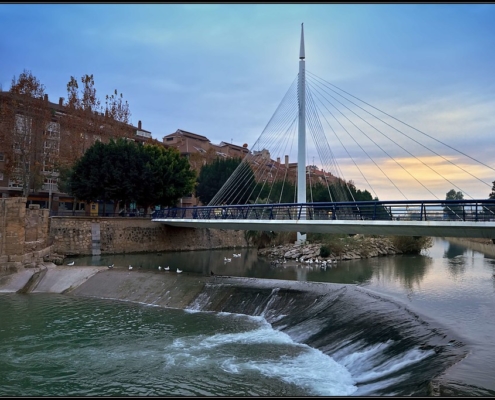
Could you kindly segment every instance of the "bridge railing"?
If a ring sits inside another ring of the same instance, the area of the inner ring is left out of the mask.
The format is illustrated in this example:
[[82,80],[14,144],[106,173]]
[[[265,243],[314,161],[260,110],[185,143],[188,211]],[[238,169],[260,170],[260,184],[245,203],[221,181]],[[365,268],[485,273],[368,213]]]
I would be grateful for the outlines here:
[[303,218],[309,220],[378,220],[401,221],[495,221],[495,199],[485,199],[481,200],[457,200],[377,201],[343,202],[301,203],[262,204],[208,206],[169,208],[152,212],[151,219],[236,219],[269,220],[297,220]]

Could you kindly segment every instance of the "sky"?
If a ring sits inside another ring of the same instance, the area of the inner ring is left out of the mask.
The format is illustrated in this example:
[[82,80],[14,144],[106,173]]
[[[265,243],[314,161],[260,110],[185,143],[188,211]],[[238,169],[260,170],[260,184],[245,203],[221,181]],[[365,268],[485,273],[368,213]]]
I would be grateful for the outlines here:
[[[84,74],[93,74],[98,98],[102,101],[116,89],[129,103],[133,125],[141,124],[158,140],[180,129],[206,136],[215,145],[222,141],[252,147],[268,124],[298,74],[301,26],[304,22],[306,70],[377,108],[487,165],[480,164],[434,142],[429,143],[438,154],[418,153],[421,165],[412,167],[416,177],[438,198],[444,199],[448,189],[462,190],[466,198],[487,198],[495,177],[494,147],[495,139],[495,4],[381,4],[377,3],[301,4],[140,3],[133,4],[25,4],[0,3],[0,83],[2,90],[9,90],[13,77],[27,69],[43,83],[51,101],[58,102],[59,97],[67,97],[66,86],[72,75],[79,80]],[[334,145],[337,163],[358,188],[368,189],[367,183],[373,183],[374,192],[380,199],[433,198],[431,193],[408,182],[409,176],[397,164],[406,165],[413,159],[409,154],[390,148],[386,156],[376,150],[368,152],[373,158],[356,155],[362,171],[368,171],[369,182],[364,181],[348,157]],[[428,165],[435,165],[445,179],[440,179]],[[376,164],[389,173],[388,178],[376,169]],[[403,188],[400,194],[390,180]],[[453,162],[463,169],[451,169]],[[397,139],[408,150],[410,145]],[[413,137],[424,137],[416,132]]]

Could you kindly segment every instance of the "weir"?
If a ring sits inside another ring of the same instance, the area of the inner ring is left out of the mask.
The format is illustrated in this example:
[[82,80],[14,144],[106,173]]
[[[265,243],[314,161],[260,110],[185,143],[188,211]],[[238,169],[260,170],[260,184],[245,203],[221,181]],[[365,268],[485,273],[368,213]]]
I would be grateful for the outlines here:
[[451,333],[441,327],[432,325],[420,315],[410,311],[402,304],[354,285],[216,276],[204,276],[192,274],[166,274],[149,271],[130,272],[123,268],[110,270],[106,267],[52,267],[42,271],[32,271],[34,281],[24,274],[22,279],[0,279],[0,292],[47,293],[62,293],[67,295],[126,301],[163,307],[203,312],[242,314],[265,319],[275,329],[288,335],[295,342],[317,349],[348,369],[356,383],[357,391],[352,395],[438,395],[449,381],[444,375],[448,368],[466,356],[467,350],[464,344]]
[[188,275],[163,276],[152,272],[130,274],[125,271],[113,271],[103,270],[69,292],[73,295],[130,301],[161,306],[211,312],[222,312],[263,317],[276,329],[287,334],[296,342],[318,349],[349,369],[357,381],[358,391],[352,395],[430,395],[439,394],[444,372],[452,365],[464,358],[467,353],[463,343],[438,326],[431,326],[420,316],[406,309],[400,304],[353,285],[228,277],[207,277]]

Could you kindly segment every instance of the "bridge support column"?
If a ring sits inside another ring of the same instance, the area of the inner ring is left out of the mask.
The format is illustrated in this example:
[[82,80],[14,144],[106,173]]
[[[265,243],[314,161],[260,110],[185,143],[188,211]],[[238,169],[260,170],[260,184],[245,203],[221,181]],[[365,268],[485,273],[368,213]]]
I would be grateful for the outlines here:
[[297,232],[297,239],[295,243],[296,244],[302,245],[306,244],[307,240],[307,236],[306,233]]

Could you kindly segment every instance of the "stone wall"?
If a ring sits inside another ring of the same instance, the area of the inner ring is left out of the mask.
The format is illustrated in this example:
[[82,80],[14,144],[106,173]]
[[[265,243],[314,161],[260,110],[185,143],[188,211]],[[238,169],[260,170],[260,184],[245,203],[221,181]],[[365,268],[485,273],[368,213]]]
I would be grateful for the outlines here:
[[11,255],[24,254],[25,230],[25,226],[26,198],[6,198],[0,200],[0,255],[4,257]]
[[0,264],[17,263],[28,263],[35,262],[41,259],[45,253],[50,251],[48,246],[50,245],[48,236],[49,216],[48,210],[40,209],[38,205],[31,205],[27,210],[26,205],[26,198],[22,197],[16,197],[12,198],[4,198],[0,199]]
[[50,236],[53,241],[53,251],[60,254],[71,255],[85,255],[170,251],[193,250],[248,246],[243,231],[230,231],[211,229],[199,229],[171,227],[158,222],[154,222],[146,218],[115,218],[93,217],[51,217],[50,228]]

